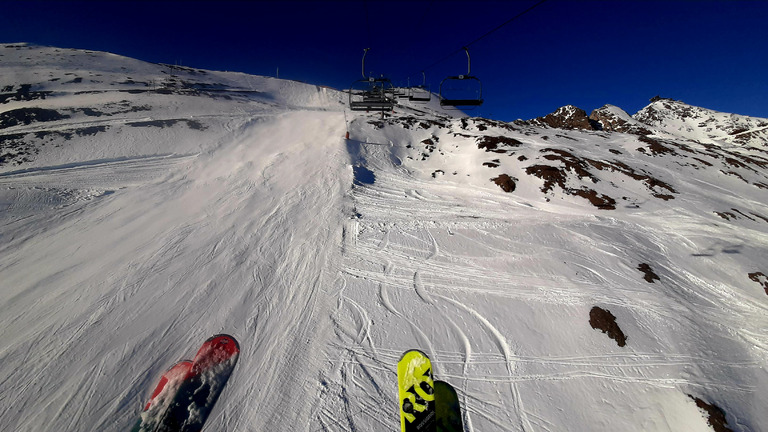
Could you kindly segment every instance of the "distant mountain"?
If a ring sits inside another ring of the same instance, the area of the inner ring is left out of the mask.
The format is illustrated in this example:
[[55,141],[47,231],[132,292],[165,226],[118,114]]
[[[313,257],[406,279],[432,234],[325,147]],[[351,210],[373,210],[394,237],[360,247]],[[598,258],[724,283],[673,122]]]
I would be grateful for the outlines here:
[[689,105],[673,99],[655,97],[648,106],[631,116],[620,108],[608,104],[595,110],[588,117],[584,110],[570,105],[565,106],[548,115],[531,120],[525,123],[564,129],[601,130],[629,133],[639,135],[670,135],[699,142],[756,146],[766,146],[768,142],[768,119],[719,112]]
[[757,146],[768,146],[768,119],[757,118],[734,114],[728,114],[689,105],[672,99],[654,98],[653,102],[635,114],[633,118],[642,123],[671,134],[702,142]]

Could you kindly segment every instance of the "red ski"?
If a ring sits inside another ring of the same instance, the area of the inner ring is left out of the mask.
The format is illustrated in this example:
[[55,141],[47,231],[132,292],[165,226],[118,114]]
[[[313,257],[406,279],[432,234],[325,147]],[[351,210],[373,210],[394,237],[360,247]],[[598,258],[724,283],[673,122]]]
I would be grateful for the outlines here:
[[239,346],[236,340],[228,335],[217,335],[208,339],[201,347],[193,360],[179,362],[165,373],[158,384],[139,421],[134,428],[134,432],[200,432],[206,420],[229,378],[237,361],[239,354]]
[[146,405],[144,411],[149,411],[150,407],[153,406],[160,405],[163,400],[166,399],[168,394],[175,395],[178,388],[181,383],[192,369],[193,361],[185,360],[174,365],[164,373]]

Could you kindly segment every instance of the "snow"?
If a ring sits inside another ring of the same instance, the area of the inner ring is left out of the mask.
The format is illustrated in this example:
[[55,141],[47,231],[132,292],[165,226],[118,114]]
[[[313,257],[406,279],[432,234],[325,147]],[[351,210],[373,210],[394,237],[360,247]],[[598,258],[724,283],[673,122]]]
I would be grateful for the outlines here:
[[[398,429],[396,365],[402,352],[416,347],[431,356],[435,378],[451,383],[460,395],[466,431],[645,431],[712,430],[689,394],[719,406],[733,431],[758,431],[767,421],[768,292],[747,274],[768,269],[768,197],[764,147],[689,135],[672,119],[658,123],[656,139],[676,152],[652,153],[652,145],[630,134],[561,130],[453,117],[436,104],[403,104],[390,119],[344,110],[344,92],[271,78],[150,64],[110,54],[31,46],[1,47],[0,88],[32,84],[31,91],[51,91],[43,98],[0,103],[0,114],[31,107],[55,110],[70,117],[1,128],[0,143],[8,161],[0,166],[0,297],[0,430],[128,430],[135,422],[161,374],[172,364],[189,356],[211,335],[225,332],[239,339],[242,354],[204,430],[239,431],[293,430],[358,431]],[[593,306],[609,309],[628,338],[624,348],[588,324]],[[527,172],[535,163],[564,168],[565,184],[542,192],[545,180]],[[569,191],[589,189],[616,200],[615,210],[604,210]],[[507,194],[490,180],[504,173],[515,179],[516,191]],[[660,279],[649,284],[637,266],[647,262]],[[639,178],[644,175],[670,185],[674,193]],[[515,139],[481,149],[485,138]],[[603,169],[589,160],[624,164]],[[595,179],[577,176],[579,165]]]
[[699,107],[691,106],[683,102],[669,99],[661,99],[654,102],[639,112],[635,114],[634,118],[655,126],[659,126],[663,130],[675,135],[698,141],[730,145],[747,143],[759,146],[763,145],[768,137],[768,120],[746,116],[719,112]]

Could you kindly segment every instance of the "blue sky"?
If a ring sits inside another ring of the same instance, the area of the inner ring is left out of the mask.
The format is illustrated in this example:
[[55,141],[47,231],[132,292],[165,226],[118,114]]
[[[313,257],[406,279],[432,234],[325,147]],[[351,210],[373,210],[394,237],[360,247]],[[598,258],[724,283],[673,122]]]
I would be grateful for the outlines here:
[[[345,89],[359,77],[363,48],[370,48],[366,69],[401,83],[421,81],[421,70],[426,68],[427,81],[434,90],[445,76],[466,73],[466,57],[461,48],[539,1],[380,1],[347,1],[334,2],[316,1],[179,1],[163,2],[83,1],[0,1],[0,42],[25,42],[62,47],[103,50],[148,61],[274,76],[279,67],[280,77]],[[469,114],[509,121],[545,115],[568,103],[589,111],[606,104],[616,105],[633,114],[657,94],[715,110],[768,118],[768,1],[618,1],[583,1],[549,0],[470,46],[472,74],[482,79],[485,104]]]

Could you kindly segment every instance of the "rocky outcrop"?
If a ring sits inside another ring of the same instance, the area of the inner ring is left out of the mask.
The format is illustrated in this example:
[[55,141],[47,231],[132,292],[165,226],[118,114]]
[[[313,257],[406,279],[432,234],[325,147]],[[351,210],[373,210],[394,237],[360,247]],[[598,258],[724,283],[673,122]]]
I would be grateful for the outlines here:
[[560,108],[554,112],[543,117],[539,117],[528,122],[528,124],[539,126],[548,126],[554,128],[570,130],[576,129],[587,130],[600,130],[600,125],[589,118],[584,110],[571,105],[567,105]]
[[656,96],[651,99],[651,103],[635,114],[631,116],[622,109],[612,105],[606,105],[595,110],[588,116],[585,111],[572,105],[566,105],[545,116],[526,121],[516,121],[515,124],[522,126],[548,127],[566,130],[577,130],[618,132],[636,135],[643,137],[652,136],[661,136],[669,134],[694,141],[715,144],[725,142],[739,145],[759,147],[768,145],[768,119],[723,113],[690,105],[678,100]]
[[640,135],[651,135],[652,131],[645,125],[632,118],[630,115],[620,108],[612,105],[606,105],[595,110],[590,114],[589,119],[599,124],[602,130],[615,132],[619,132]]
[[595,329],[600,330],[616,341],[619,347],[625,347],[627,338],[626,336],[616,322],[616,318],[610,311],[596,306],[595,306],[591,309],[589,322],[592,328]]

